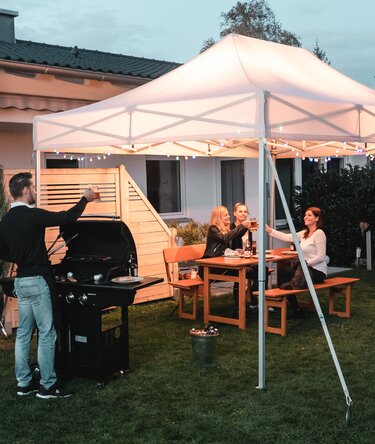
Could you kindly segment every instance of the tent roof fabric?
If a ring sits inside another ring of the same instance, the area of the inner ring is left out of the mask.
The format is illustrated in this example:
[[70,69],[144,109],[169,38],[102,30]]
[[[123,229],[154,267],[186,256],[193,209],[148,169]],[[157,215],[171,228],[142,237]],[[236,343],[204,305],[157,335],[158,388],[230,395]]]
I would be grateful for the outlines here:
[[0,41],[0,59],[58,67],[75,69],[131,76],[149,79],[154,79],[163,75],[181,65],[180,64],[171,62],[157,60],[110,53],[100,51],[83,49],[75,47],[74,48],[22,40],[16,40],[15,43]]
[[255,157],[259,138],[271,139],[281,155],[292,148],[299,152],[317,145],[323,149],[322,143],[314,142],[347,143],[348,149],[357,150],[356,144],[375,141],[375,91],[345,76],[321,61],[307,50],[264,41],[234,34],[230,34],[208,50],[184,65],[149,83],[110,99],[63,113],[36,117],[34,123],[34,145],[36,150],[50,150],[54,149],[82,152],[112,147],[116,152],[161,154],[186,154]]

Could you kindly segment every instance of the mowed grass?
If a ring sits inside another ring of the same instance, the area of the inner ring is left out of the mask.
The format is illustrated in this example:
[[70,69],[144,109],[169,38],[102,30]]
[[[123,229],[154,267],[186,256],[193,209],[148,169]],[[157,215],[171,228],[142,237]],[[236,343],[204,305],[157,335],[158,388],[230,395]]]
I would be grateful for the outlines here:
[[[345,424],[346,402],[317,314],[308,313],[304,319],[289,319],[287,336],[266,335],[266,390],[258,390],[258,326],[257,315],[252,315],[244,332],[233,326],[218,325],[220,331],[216,353],[216,366],[205,369],[198,368],[191,363],[191,348],[190,327],[202,327],[202,309],[200,301],[199,321],[193,322],[169,316],[175,305],[172,300],[129,307],[131,372],[123,377],[115,377],[100,390],[93,381],[85,379],[73,379],[66,385],[75,392],[73,398],[47,401],[31,397],[19,398],[15,395],[14,360],[14,338],[0,339],[0,443],[256,443],[375,443],[375,361],[374,357],[375,273],[352,270],[347,276],[359,276],[362,280],[353,287],[352,316],[349,320],[326,316],[328,326],[353,402],[352,423],[350,427]],[[232,301],[229,296],[214,299],[215,311],[231,313]],[[318,293],[323,310],[327,314],[327,293]]]

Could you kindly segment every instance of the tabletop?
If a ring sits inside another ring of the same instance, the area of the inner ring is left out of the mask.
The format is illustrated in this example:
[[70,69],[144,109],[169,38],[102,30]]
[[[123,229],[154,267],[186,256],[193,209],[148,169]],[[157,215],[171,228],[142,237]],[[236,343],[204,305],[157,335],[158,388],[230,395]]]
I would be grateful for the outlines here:
[[[230,257],[220,256],[220,257],[197,259],[196,262],[203,266],[210,266],[234,268],[250,267],[250,266],[258,264],[258,257],[245,258],[243,257],[234,258]],[[265,261],[268,262],[276,262],[285,260],[293,258],[298,256],[296,252],[292,252],[286,248],[278,248],[280,249],[268,250],[267,249]]]

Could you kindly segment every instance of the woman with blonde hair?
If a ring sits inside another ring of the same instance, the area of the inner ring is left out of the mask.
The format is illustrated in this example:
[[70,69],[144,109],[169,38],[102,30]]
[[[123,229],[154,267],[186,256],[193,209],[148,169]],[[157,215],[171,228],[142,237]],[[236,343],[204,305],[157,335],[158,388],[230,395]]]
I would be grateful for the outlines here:
[[[230,216],[226,207],[222,206],[219,206],[214,208],[211,214],[210,223],[207,234],[206,247],[203,258],[209,258],[222,256],[224,253],[226,248],[232,248],[231,241],[237,238],[241,238],[250,227],[250,221],[246,220],[243,221],[234,228],[230,230]],[[231,269],[215,268],[211,268],[212,273],[217,274],[238,275],[238,271]],[[199,275],[203,280],[203,267],[199,267]],[[238,299],[235,298],[235,310],[238,311]],[[250,279],[250,275],[247,274],[247,278]]]
[[[254,265],[250,267],[249,266],[247,274],[249,276],[250,280],[248,284],[252,282],[250,298],[250,303],[247,307],[247,310],[257,310],[258,306],[258,298],[253,293],[259,290],[258,279],[258,265]],[[241,202],[234,204],[233,213],[235,220],[230,226],[231,230],[232,229],[238,226],[245,220],[247,220],[249,213],[247,205]],[[253,245],[252,232],[249,228],[241,237],[237,237],[233,239],[232,244],[232,249],[242,249],[244,245],[248,241],[249,241],[251,249]],[[235,304],[238,299],[238,285],[239,284],[235,283],[233,289],[233,293]],[[266,289],[268,289],[268,282],[266,279]],[[268,267],[266,267],[266,275],[268,275]]]
[[207,234],[206,249],[203,258],[208,258],[222,256],[224,253],[226,248],[231,247],[230,243],[232,239],[239,237],[241,238],[250,227],[250,221],[245,220],[233,229],[230,229],[230,216],[226,207],[222,206],[216,206],[211,213],[210,224]]

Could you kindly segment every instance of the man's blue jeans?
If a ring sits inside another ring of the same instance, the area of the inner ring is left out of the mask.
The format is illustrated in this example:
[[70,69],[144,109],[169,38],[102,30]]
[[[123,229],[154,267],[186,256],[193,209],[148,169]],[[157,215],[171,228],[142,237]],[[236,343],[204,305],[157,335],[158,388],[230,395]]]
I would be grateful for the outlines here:
[[56,374],[54,368],[56,334],[53,322],[52,305],[50,291],[45,279],[41,276],[15,278],[15,290],[18,297],[19,317],[19,325],[17,332],[15,350],[15,367],[16,377],[19,386],[24,387],[28,386],[32,381],[32,374],[29,364],[29,357],[31,338],[36,325],[38,329],[38,362],[41,376],[40,383],[47,389],[51,387],[56,381]]

